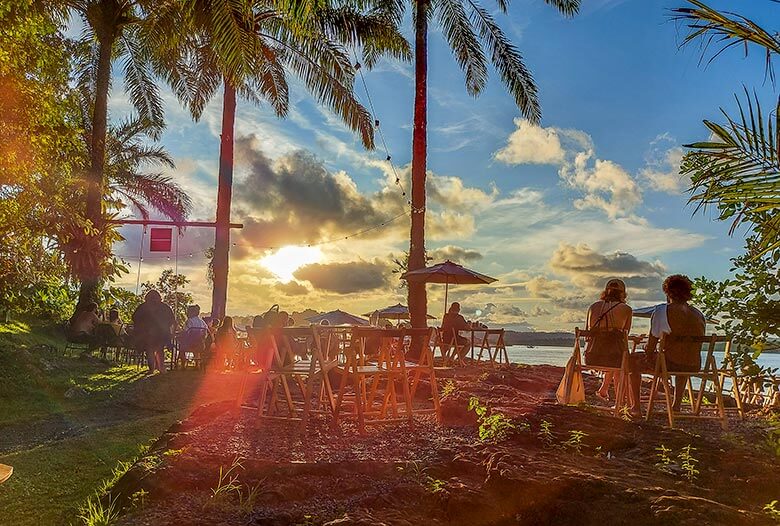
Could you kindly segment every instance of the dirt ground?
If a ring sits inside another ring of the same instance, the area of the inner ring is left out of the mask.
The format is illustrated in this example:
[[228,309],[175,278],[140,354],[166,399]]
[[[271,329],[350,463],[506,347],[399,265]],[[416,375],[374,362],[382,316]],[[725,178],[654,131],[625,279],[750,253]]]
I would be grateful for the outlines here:
[[[344,419],[335,430],[324,417],[314,417],[304,434],[288,423],[265,423],[257,430],[253,411],[235,412],[229,401],[198,406],[187,419],[173,426],[113,488],[110,499],[123,509],[120,525],[289,525],[377,525],[630,524],[634,526],[657,524],[775,524],[762,507],[780,497],[779,459],[765,446],[766,432],[762,419],[752,415],[742,421],[731,417],[728,432],[712,421],[684,422],[681,429],[667,429],[661,416],[651,422],[626,420],[606,415],[589,405],[580,408],[559,406],[552,399],[563,369],[557,367],[508,365],[493,369],[473,366],[458,370],[452,379],[443,379],[443,423],[437,424],[432,417],[417,417],[413,423],[369,427],[365,435],[358,434],[354,421]],[[480,441],[475,413],[467,410],[469,398],[475,396],[494,413],[504,414],[514,426],[504,439]],[[587,378],[587,392],[595,391],[596,379]],[[660,448],[669,449],[664,461]]]

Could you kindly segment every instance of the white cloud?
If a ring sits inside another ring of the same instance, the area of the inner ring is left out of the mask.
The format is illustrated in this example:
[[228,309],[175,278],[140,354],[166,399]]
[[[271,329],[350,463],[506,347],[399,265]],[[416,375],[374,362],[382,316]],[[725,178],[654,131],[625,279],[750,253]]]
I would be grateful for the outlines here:
[[649,185],[653,190],[674,195],[680,194],[686,187],[688,181],[680,175],[680,166],[685,152],[682,147],[676,145],[675,139],[667,132],[656,137],[650,144],[651,148],[646,158],[646,166],[638,173]]
[[582,191],[586,194],[573,203],[579,209],[594,208],[603,210],[611,219],[628,215],[642,202],[641,190],[631,176],[620,166],[612,161],[597,159],[591,163],[595,151],[591,150],[577,153],[573,162],[564,164],[559,171],[561,178],[571,187]]
[[559,132],[556,128],[545,128],[532,124],[527,119],[516,118],[514,122],[517,129],[510,134],[506,146],[495,152],[494,156],[497,160],[509,164],[550,164],[557,165],[563,163],[565,156],[565,151],[561,143]]

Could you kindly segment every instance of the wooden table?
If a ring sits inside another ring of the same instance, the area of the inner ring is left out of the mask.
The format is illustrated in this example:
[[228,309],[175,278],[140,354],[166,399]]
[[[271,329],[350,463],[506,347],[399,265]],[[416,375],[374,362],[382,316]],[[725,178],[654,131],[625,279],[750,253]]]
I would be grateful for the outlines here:
[[[458,332],[469,332],[471,345],[470,352],[471,359],[474,359],[474,354],[478,344],[480,348],[475,361],[481,361],[483,355],[487,350],[487,359],[491,364],[509,363],[504,337],[504,328],[472,328]],[[491,336],[496,336],[495,342],[491,342]],[[481,333],[481,338],[477,337],[477,333]]]

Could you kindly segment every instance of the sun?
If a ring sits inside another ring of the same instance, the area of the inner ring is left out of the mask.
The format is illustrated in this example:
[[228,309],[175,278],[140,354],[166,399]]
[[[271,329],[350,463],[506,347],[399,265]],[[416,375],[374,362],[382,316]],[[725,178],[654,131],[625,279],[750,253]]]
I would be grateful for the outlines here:
[[259,260],[260,265],[272,272],[280,281],[286,283],[292,281],[294,272],[301,267],[308,264],[316,263],[322,260],[323,255],[319,248],[314,247],[294,246],[286,246],[279,249],[275,252]]

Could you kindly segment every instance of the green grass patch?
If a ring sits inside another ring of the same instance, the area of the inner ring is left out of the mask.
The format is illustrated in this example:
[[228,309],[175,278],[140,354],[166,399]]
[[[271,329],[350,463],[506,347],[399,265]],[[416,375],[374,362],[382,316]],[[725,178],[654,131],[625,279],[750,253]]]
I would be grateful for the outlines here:
[[31,526],[77,523],[76,518],[79,506],[102,487],[102,481],[112,479],[118,462],[131,460],[137,456],[140,445],[145,444],[157,437],[182,415],[178,413],[169,413],[94,431],[86,435],[69,439],[31,450],[0,457],[0,462],[14,466],[14,475],[4,484],[0,493],[0,505],[4,523],[20,526]]

